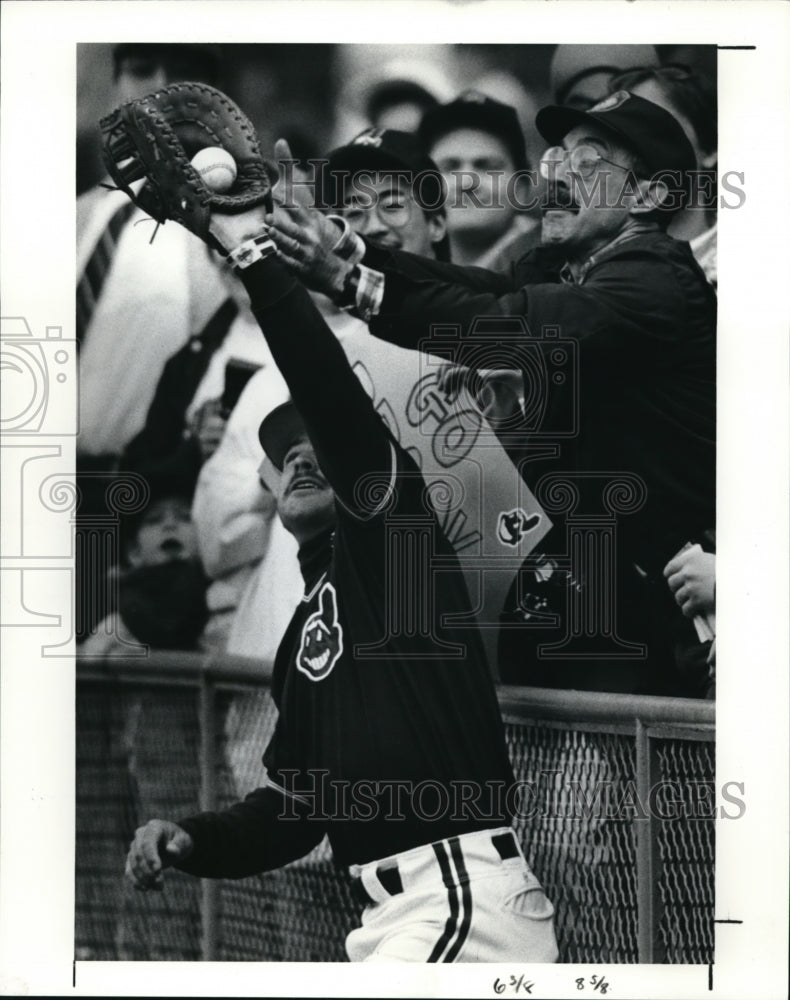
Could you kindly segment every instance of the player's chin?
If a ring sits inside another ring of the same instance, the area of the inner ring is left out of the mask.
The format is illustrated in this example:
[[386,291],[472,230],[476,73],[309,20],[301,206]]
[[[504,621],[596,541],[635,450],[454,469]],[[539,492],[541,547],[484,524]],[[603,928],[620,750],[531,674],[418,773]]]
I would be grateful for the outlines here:
[[297,512],[302,511],[309,512],[321,510],[333,506],[334,495],[330,487],[313,486],[308,488],[298,488],[290,491],[285,498],[284,503],[290,511]]

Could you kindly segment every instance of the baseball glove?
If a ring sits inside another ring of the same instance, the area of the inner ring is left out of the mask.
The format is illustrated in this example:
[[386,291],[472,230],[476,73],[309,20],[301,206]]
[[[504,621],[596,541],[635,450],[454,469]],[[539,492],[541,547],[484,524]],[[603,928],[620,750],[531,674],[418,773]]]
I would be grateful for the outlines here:
[[[136,204],[161,224],[170,218],[177,221],[203,240],[221,251],[226,251],[208,231],[212,212],[240,213],[260,205],[271,211],[271,168],[263,160],[252,124],[236,105],[222,92],[205,84],[188,82],[171,85],[142,98],[125,103],[100,120],[104,161],[112,180]],[[221,194],[209,189],[190,162],[195,153],[208,146],[222,147],[233,156],[237,166],[237,176],[230,190]],[[144,177],[144,185],[133,189],[130,185]]]

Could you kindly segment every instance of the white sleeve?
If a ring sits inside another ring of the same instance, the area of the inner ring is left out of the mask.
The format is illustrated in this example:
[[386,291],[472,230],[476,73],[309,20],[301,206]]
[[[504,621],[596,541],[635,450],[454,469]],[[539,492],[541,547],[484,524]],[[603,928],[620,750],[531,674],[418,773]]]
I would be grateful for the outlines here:
[[194,495],[192,515],[197,531],[201,556],[206,573],[214,580],[244,566],[258,563],[267,551],[270,530],[275,511],[274,496],[261,485],[258,472],[263,456],[257,433],[262,418],[274,407],[287,398],[287,391],[280,375],[272,365],[261,369],[251,378],[228,421],[221,443],[214,454],[202,467]]
[[304,585],[298,563],[298,546],[295,539],[282,525],[278,518],[272,520],[267,553],[252,573],[240,600],[230,628],[226,649],[227,653],[259,658],[272,663],[281,639],[303,593]]

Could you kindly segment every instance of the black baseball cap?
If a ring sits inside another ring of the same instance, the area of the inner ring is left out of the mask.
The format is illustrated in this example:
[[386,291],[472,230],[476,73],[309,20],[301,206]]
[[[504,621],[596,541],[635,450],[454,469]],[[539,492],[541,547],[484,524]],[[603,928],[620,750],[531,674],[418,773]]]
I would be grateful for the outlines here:
[[500,138],[506,146],[517,170],[526,170],[528,166],[524,135],[514,108],[491,98],[476,90],[467,90],[452,102],[434,107],[425,113],[418,129],[418,134],[426,149],[430,149],[439,138],[459,128],[474,128]]
[[[446,186],[437,166],[427,153],[420,139],[413,133],[371,127],[360,133],[349,143],[330,152],[327,159],[327,168],[330,175],[344,173],[353,174],[365,171],[392,171],[405,172],[411,177],[415,199],[424,211],[433,212],[442,210],[446,195]],[[322,197],[330,199],[330,204],[339,205],[342,201],[342,191],[333,190],[323,178]]]
[[260,443],[267,456],[278,471],[282,472],[285,457],[290,447],[297,441],[306,436],[306,429],[301,417],[292,401],[287,401],[274,408],[263,420],[260,425],[258,435]]
[[636,153],[653,175],[667,171],[678,172],[684,178],[696,168],[696,156],[683,128],[674,116],[659,105],[625,91],[617,91],[586,111],[558,105],[545,107],[536,115],[536,126],[543,138],[553,145],[558,145],[571,129],[589,122],[599,125],[620,139]]

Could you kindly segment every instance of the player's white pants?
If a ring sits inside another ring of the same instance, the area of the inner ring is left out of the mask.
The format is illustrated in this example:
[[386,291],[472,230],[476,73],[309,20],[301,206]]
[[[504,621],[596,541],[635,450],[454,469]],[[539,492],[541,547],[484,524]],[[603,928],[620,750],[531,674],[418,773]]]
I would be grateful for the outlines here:
[[470,962],[555,962],[558,954],[553,924],[554,909],[525,860],[513,831],[507,827],[471,833],[425,845],[382,860],[350,868],[372,901],[362,913],[362,926],[348,934],[345,947],[351,961]]

